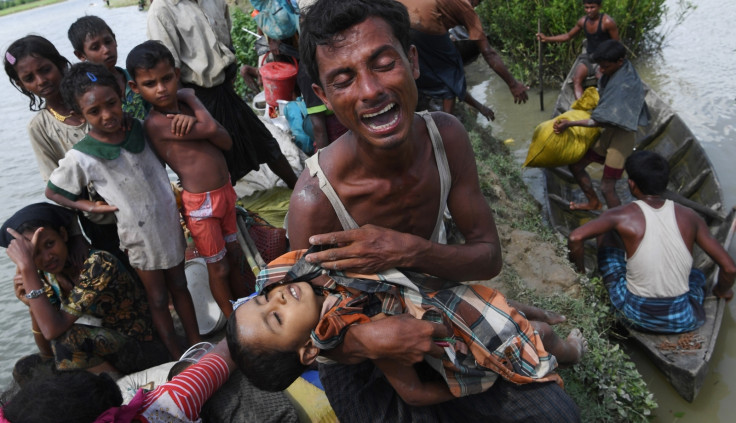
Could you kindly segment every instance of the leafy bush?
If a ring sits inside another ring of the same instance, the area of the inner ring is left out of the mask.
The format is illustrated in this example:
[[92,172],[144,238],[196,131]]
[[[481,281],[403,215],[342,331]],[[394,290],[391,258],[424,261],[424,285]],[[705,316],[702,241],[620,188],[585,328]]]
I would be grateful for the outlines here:
[[[492,45],[506,57],[506,62],[512,72],[517,78],[528,83],[537,82],[538,56],[536,34],[539,20],[541,24],[541,32],[548,35],[567,33],[584,13],[581,0],[505,0],[501,2],[484,1],[476,8]],[[616,21],[622,42],[626,45],[632,57],[639,54],[660,48],[666,35],[656,30],[669,11],[664,0],[604,0],[600,12],[609,14]],[[547,43],[543,45],[544,55],[544,82],[557,84],[564,78],[580,51],[584,35],[580,34],[569,43]],[[677,9],[673,15],[675,22],[680,22],[685,15],[694,10],[695,6],[687,0],[678,0]]]
[[[235,48],[238,65],[247,64],[251,66],[257,66],[257,62],[258,58],[256,54],[254,45],[257,38],[242,29],[245,28],[255,33],[257,30],[257,26],[255,22],[251,17],[249,13],[237,7],[230,7],[232,24],[231,35],[234,48]],[[237,93],[242,97],[247,95],[251,96],[257,94],[250,91],[241,78],[237,77],[235,80],[235,88]]]

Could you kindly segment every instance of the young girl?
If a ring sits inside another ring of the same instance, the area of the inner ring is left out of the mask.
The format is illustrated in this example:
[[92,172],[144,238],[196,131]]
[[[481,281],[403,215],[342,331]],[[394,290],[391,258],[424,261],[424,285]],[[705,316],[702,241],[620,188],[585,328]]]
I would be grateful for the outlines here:
[[[40,36],[30,35],[12,42],[3,57],[5,70],[12,84],[22,93],[30,99],[29,107],[31,111],[38,111],[28,126],[29,137],[42,177],[45,183],[58,163],[71,148],[85,136],[88,130],[88,125],[81,116],[73,114],[70,108],[65,105],[62,99],[59,87],[62,78],[70,66],[69,61],[59,53],[52,43]],[[119,241],[113,215],[90,216],[79,213],[80,221],[85,233],[95,248],[111,252],[127,265],[127,258],[119,248]],[[73,236],[79,232],[76,228],[71,231]]]
[[[168,309],[168,290],[172,295],[175,308],[181,319],[190,345],[199,342],[199,336],[192,299],[187,289],[183,263],[185,245],[175,200],[165,168],[147,144],[140,121],[134,120],[130,130],[124,129],[120,87],[115,78],[104,66],[81,62],[71,67],[60,85],[64,101],[86,120],[90,126],[89,134],[69,151],[49,179],[46,192],[48,198],[62,205],[93,213],[115,213],[122,248],[127,251],[129,259],[145,286],[155,327],[173,357],[181,356],[182,349],[177,341],[172,319]],[[81,190],[91,182],[106,202],[95,202],[80,198]]]
[[48,203],[36,203],[19,210],[5,222],[0,230],[0,246],[7,248],[7,254],[18,267],[22,279],[20,293],[16,287],[16,296],[29,307],[35,331],[51,344],[52,350],[45,351],[53,356],[56,369],[65,371],[83,369],[92,372],[130,373],[159,364],[167,359],[168,354],[160,342],[152,342],[153,326],[144,288],[114,256],[108,252],[86,248],[84,263],[80,266],[69,261],[68,226],[76,217],[70,210]]

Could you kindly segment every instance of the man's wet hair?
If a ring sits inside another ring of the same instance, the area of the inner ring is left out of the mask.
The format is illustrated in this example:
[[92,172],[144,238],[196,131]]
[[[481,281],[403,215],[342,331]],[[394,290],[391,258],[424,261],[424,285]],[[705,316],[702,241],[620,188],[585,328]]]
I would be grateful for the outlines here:
[[669,162],[662,156],[654,152],[643,150],[634,151],[625,161],[625,168],[629,179],[633,181],[642,193],[646,195],[660,195],[665,192],[669,178]]
[[301,363],[298,351],[282,351],[260,345],[246,345],[241,341],[238,331],[236,313],[234,309],[228,320],[226,328],[226,339],[230,355],[240,371],[245,375],[254,386],[262,390],[273,392],[282,391],[289,387],[308,367]]
[[115,40],[115,35],[114,33],[104,20],[96,16],[89,15],[81,17],[70,26],[68,32],[68,38],[76,52],[84,53],[84,43],[87,37],[94,37],[108,31]]
[[305,16],[300,25],[300,55],[301,65],[305,67],[312,81],[320,85],[318,64],[316,62],[316,52],[317,46],[324,45],[329,46],[340,39],[338,34],[354,26],[363,22],[370,17],[377,17],[385,20],[392,29],[393,34],[407,54],[411,43],[409,36],[410,21],[407,9],[404,5],[394,0],[319,0],[302,12]]
[[592,60],[596,63],[607,62],[614,63],[626,57],[626,49],[620,41],[611,39],[601,43],[592,54]]
[[71,66],[61,82],[60,91],[65,104],[80,116],[82,113],[77,99],[96,86],[106,86],[111,88],[122,98],[122,91],[115,77],[105,66],[86,62],[81,62]]
[[170,50],[164,44],[157,40],[149,40],[138,45],[131,50],[126,59],[126,68],[131,77],[136,80],[136,70],[149,70],[155,67],[162,61],[166,61],[172,68],[175,67],[175,60]]

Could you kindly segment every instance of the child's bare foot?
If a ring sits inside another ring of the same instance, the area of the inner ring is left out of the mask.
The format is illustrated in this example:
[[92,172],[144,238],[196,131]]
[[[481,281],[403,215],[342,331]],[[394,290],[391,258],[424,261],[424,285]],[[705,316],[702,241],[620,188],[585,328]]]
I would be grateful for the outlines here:
[[570,202],[569,206],[571,210],[600,210],[602,207],[601,201],[596,200],[585,203],[578,203]]
[[588,341],[584,337],[579,329],[577,327],[571,331],[566,339],[566,342],[573,351],[566,357],[567,359],[561,364],[568,365],[578,364],[588,349]]
[[548,310],[544,310],[544,314],[543,312],[544,317],[542,320],[550,325],[554,325],[565,322],[566,320],[566,316]]

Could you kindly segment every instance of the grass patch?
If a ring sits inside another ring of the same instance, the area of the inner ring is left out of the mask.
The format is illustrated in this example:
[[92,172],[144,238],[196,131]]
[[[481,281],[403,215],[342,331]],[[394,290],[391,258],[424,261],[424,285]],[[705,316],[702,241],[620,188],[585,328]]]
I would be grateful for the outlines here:
[[[642,377],[626,352],[621,349],[613,329],[614,321],[607,292],[599,278],[589,279],[582,276],[580,282],[581,288],[579,296],[573,297],[562,294],[543,296],[525,286],[514,269],[506,265],[501,275],[505,295],[520,301],[564,314],[568,320],[555,328],[557,334],[565,338],[573,327],[580,328],[589,342],[589,350],[581,363],[569,369],[560,370],[567,392],[580,408],[582,422],[648,422],[658,405]],[[521,177],[521,169],[503,143],[489,135],[487,130],[477,127],[465,112],[459,111],[460,116],[469,132],[471,142],[475,151],[481,188],[493,210],[497,223],[537,233],[545,240],[557,245],[560,256],[566,256],[566,248],[561,239],[554,230],[543,222],[541,209],[528,191]]]
[[0,10],[0,16],[10,15],[11,14],[39,7],[46,6],[51,4],[58,3],[65,0],[40,0],[32,2],[1,9]]

